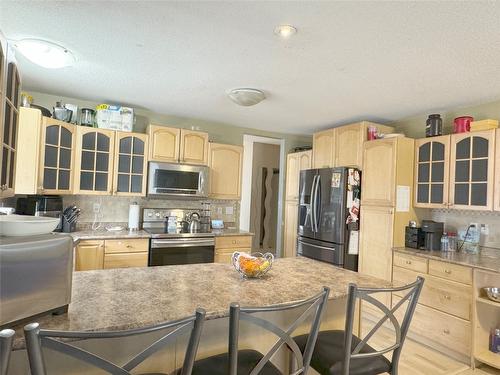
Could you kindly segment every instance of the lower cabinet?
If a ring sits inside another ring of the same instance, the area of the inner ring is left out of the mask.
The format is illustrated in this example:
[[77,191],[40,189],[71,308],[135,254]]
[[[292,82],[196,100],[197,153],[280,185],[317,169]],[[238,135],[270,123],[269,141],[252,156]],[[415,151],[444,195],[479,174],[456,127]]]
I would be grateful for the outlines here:
[[284,236],[283,257],[295,257],[297,254],[297,242],[298,220],[298,201],[285,201],[285,217],[284,232]]
[[75,250],[75,270],[78,271],[102,269],[134,267],[146,267],[148,263],[148,239],[122,239],[118,240],[91,240],[81,241],[77,246]]
[[215,238],[215,246],[214,263],[231,263],[231,259],[233,252],[237,251],[240,252],[251,253],[251,245],[253,236],[249,235],[243,236],[223,236]]

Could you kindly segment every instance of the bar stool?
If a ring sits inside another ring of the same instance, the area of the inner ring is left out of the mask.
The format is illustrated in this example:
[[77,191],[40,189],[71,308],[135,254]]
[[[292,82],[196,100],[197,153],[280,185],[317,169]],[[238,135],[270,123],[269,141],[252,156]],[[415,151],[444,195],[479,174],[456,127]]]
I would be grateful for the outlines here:
[[[190,375],[197,351],[205,316],[205,310],[197,309],[195,315],[189,317],[144,328],[119,331],[93,332],[62,331],[46,330],[40,329],[38,322],[25,325],[24,331],[29,362],[32,375],[47,375],[42,348],[46,347],[89,364],[108,373],[121,375],[130,374],[132,370],[153,354],[167,345],[173,343],[178,336],[186,331],[191,331],[182,368],[179,373],[183,375]],[[169,328],[173,329],[136,355],[126,363],[120,366],[95,354],[79,348],[71,344],[69,340],[80,340],[114,338],[134,336],[154,332]]]
[[[216,355],[196,361],[193,368],[193,375],[238,375],[282,375],[281,371],[270,361],[274,354],[285,345],[289,348],[298,370],[293,374],[307,374],[322,315],[324,311],[328,297],[329,289],[324,287],[322,291],[315,296],[299,302],[281,305],[262,307],[241,307],[236,302],[230,305],[228,352]],[[246,321],[274,334],[278,339],[266,354],[251,349],[239,350],[239,331],[240,321]],[[256,313],[269,312],[281,312],[301,308],[306,308],[285,331],[272,322],[256,315]],[[290,335],[309,317],[313,317],[307,341],[301,351]]]
[[[311,361],[311,367],[322,375],[374,375],[383,373],[398,374],[398,366],[400,355],[424,281],[423,277],[418,277],[415,282],[405,286],[394,288],[359,288],[354,284],[349,284],[346,317],[345,330],[332,330],[319,332]],[[362,340],[352,333],[353,329],[356,300],[358,299],[371,304],[382,311],[384,315]],[[366,343],[372,337],[387,320],[391,322],[395,331],[395,343],[380,350],[376,350]],[[372,296],[379,293],[391,293],[394,292],[408,292],[391,310]],[[409,302],[400,325],[394,314],[407,301]],[[302,335],[294,338],[300,348],[305,348],[308,340],[307,335]],[[391,362],[383,355],[389,352],[393,352]]]
[[0,375],[6,375],[8,370],[13,344],[13,342],[15,331],[11,329],[4,329],[0,331]]

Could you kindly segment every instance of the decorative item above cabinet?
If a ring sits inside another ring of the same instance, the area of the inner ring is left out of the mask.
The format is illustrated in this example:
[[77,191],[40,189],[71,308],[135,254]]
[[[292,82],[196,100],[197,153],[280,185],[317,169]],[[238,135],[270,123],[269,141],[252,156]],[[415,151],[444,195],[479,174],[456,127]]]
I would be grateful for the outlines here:
[[171,162],[201,165],[208,165],[208,133],[197,131],[167,127],[163,126],[150,124],[147,129],[150,139],[149,154],[149,161]]

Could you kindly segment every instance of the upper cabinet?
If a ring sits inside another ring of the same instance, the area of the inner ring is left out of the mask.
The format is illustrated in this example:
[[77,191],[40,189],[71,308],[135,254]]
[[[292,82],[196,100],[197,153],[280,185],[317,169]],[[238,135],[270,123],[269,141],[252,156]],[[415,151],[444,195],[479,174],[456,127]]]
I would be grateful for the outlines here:
[[116,195],[135,196],[145,196],[146,190],[147,157],[146,152],[148,148],[148,135],[138,133],[120,132],[116,132],[115,137],[114,178],[114,189],[113,193]]
[[497,172],[496,171],[495,176],[494,197],[495,195],[494,204],[494,210],[496,211],[500,211],[500,172],[497,171],[500,169],[500,131],[498,128],[496,131],[496,141],[495,145],[496,149],[495,154],[496,159],[495,160],[495,164]]
[[1,168],[0,175],[0,199],[14,195],[14,191],[16,164],[16,153],[18,128],[20,87],[21,82],[19,72],[15,60],[13,51],[7,44],[2,34],[0,34],[0,123],[0,144],[2,149],[0,153],[0,164]]
[[450,179],[450,198],[451,207],[458,209],[489,210],[493,209],[494,162],[495,144],[495,130],[489,130],[485,131],[461,133],[451,135]]
[[111,130],[100,129],[84,127],[77,127],[77,131],[75,159],[75,175],[74,194],[83,194],[108,195],[112,193],[113,172],[114,144],[115,138],[115,132]]
[[150,139],[149,154],[148,156],[150,161],[167,162],[179,162],[189,164],[208,165],[208,134],[204,132],[173,128],[156,125],[148,125],[148,132]]
[[286,200],[298,200],[299,190],[299,186],[300,170],[311,169],[312,155],[312,150],[293,153],[287,155],[286,183]]
[[414,189],[415,193],[414,200],[414,206],[424,208],[448,208],[449,167],[450,145],[451,135],[420,139],[415,141],[415,184]]
[[241,184],[243,153],[243,147],[237,146],[214,143],[209,143],[209,155],[210,179],[209,183],[210,189],[210,197],[220,199],[240,199],[241,195]]
[[313,168],[321,168],[334,167],[335,163],[335,155],[334,151],[335,141],[335,129],[329,129],[318,133],[314,133],[313,138]]
[[41,150],[39,160],[39,180],[38,192],[45,194],[71,194],[73,191],[73,181],[74,161],[73,152],[75,147],[76,127],[65,122],[46,117],[43,117],[41,129]]

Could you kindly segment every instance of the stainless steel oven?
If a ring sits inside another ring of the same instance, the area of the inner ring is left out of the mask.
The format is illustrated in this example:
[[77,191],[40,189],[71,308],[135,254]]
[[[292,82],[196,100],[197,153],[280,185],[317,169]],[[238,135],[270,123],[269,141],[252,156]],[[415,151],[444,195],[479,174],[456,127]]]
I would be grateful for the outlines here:
[[213,236],[207,237],[195,237],[151,238],[148,265],[153,266],[177,265],[184,264],[211,263],[214,261],[214,256],[215,242]]
[[208,197],[208,177],[209,179],[208,167],[202,166],[179,164],[167,163],[149,162],[148,187],[148,196],[177,196],[204,197]]

